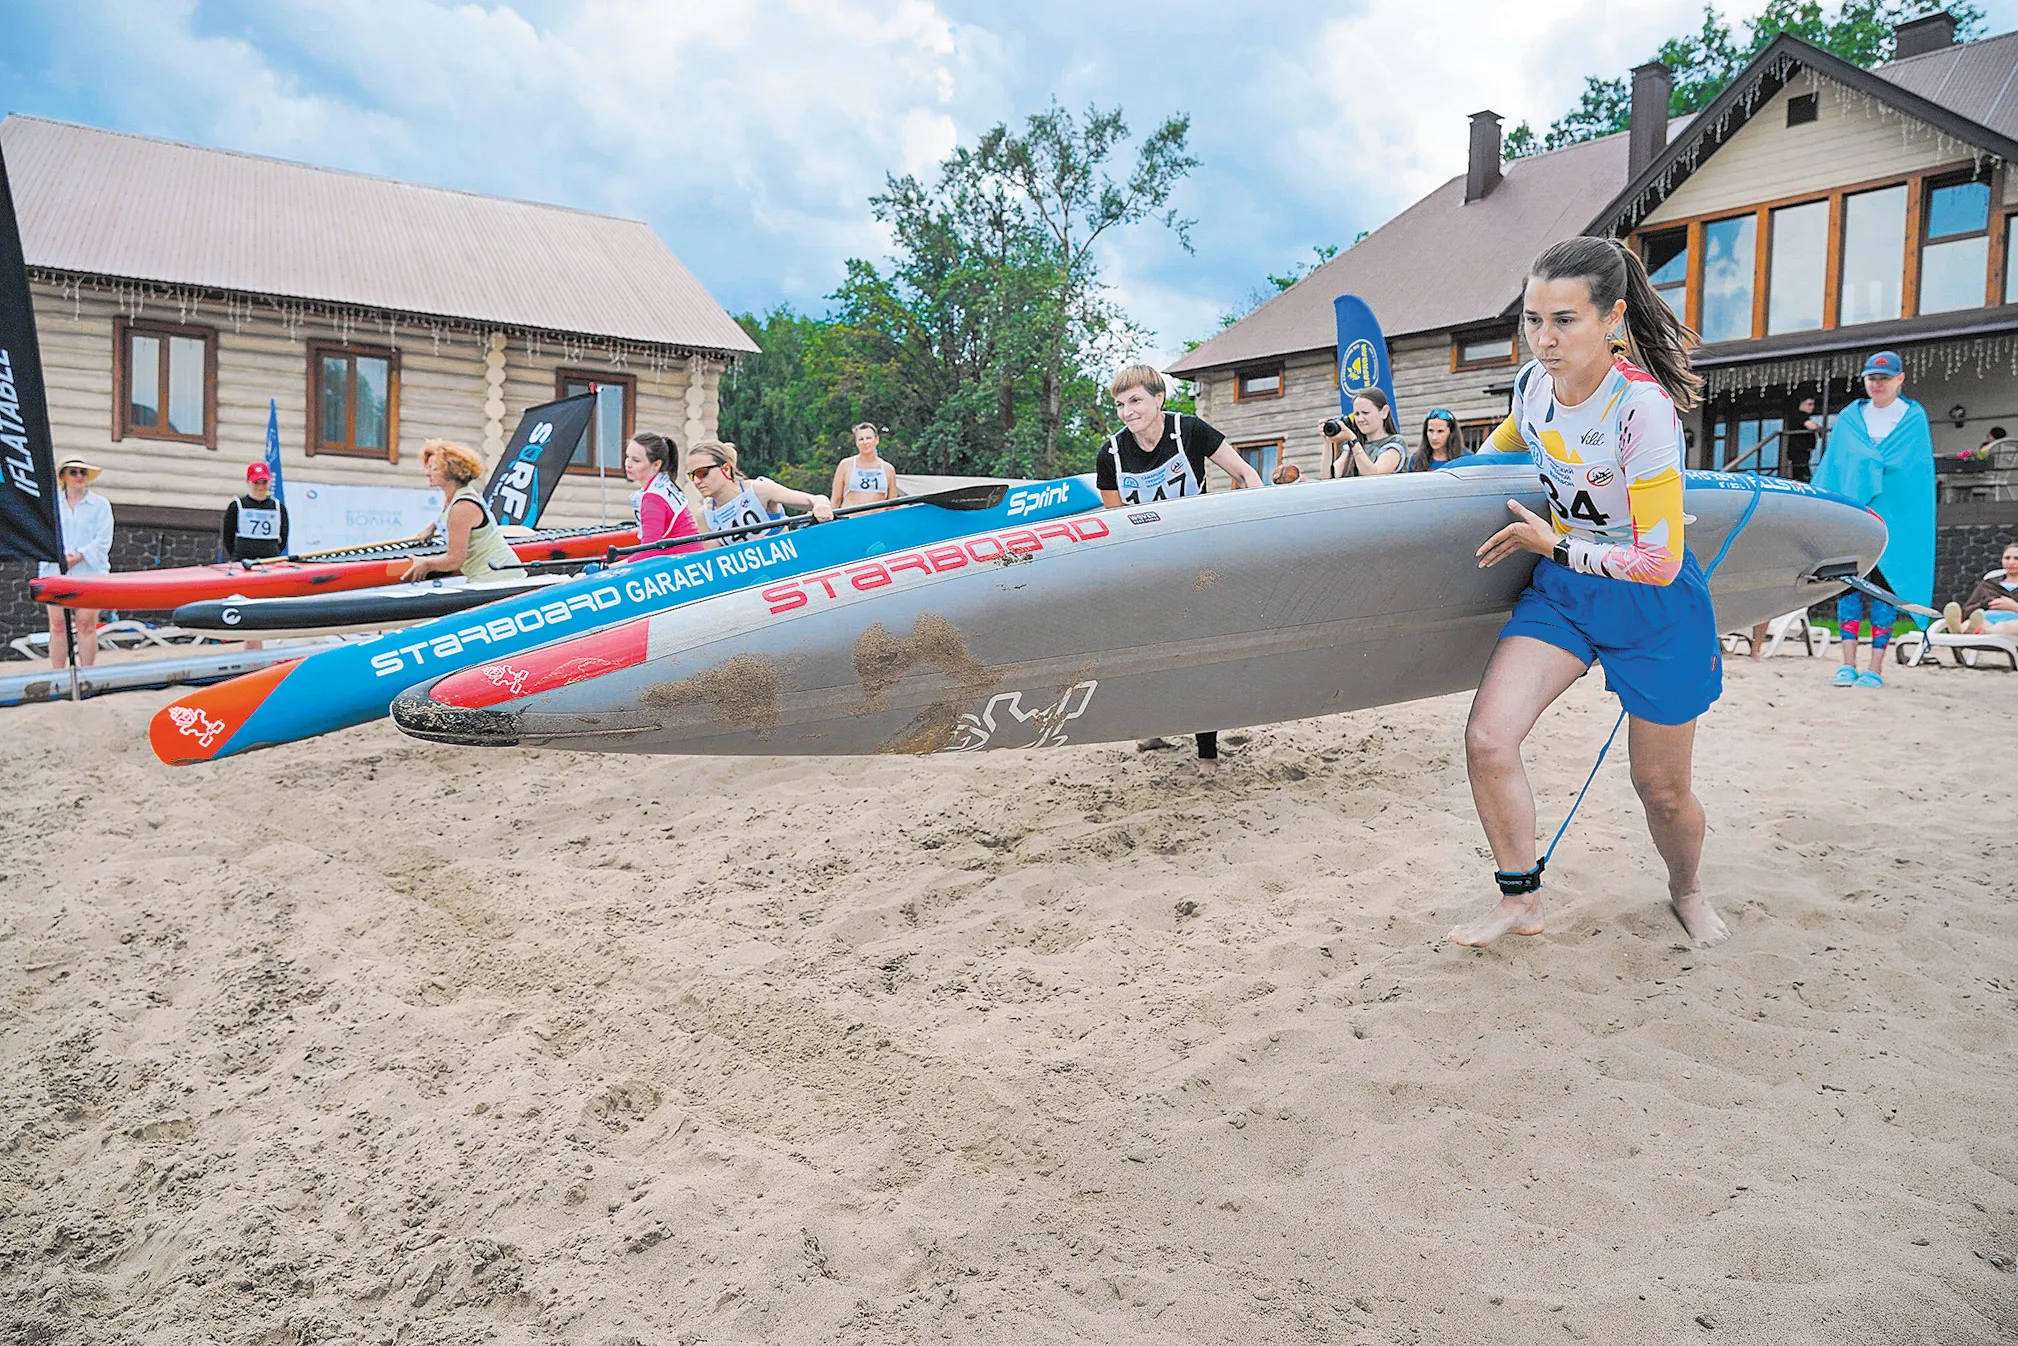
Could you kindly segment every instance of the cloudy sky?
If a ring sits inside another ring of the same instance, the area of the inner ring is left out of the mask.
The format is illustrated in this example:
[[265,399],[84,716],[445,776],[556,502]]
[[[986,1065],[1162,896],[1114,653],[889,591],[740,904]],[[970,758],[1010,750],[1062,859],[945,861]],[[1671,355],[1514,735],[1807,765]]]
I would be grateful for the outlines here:
[[[1490,0],[1372,0],[1332,4],[1112,4],[1033,0],[1015,6],[947,0],[0,0],[8,37],[0,55],[6,109],[223,148],[646,219],[731,312],[783,304],[821,312],[848,256],[881,257],[887,241],[866,203],[890,172],[925,171],[957,143],[1058,100],[1070,108],[1119,105],[1138,133],[1174,114],[1189,114],[1197,168],[1175,202],[1196,224],[1190,256],[1158,225],[1119,237],[1104,260],[1119,301],[1167,354],[1213,329],[1217,315],[1319,244],[1344,243],[1464,167],[1467,114],[1484,107],[1541,126],[1573,104],[1585,73],[1621,73],[1700,14],[1694,0],[1558,0],[1545,7]],[[1989,32],[2018,28],[2018,0],[1992,0]],[[1731,0],[1719,9],[1742,19],[1762,0]]]

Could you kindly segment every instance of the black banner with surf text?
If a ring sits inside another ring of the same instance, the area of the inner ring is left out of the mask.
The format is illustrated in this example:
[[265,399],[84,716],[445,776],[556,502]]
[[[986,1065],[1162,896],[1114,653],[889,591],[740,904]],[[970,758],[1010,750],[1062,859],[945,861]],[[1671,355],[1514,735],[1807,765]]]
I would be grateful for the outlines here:
[[535,526],[589,425],[596,399],[595,393],[583,393],[527,409],[483,493],[494,519],[501,525]]
[[0,155],[0,559],[63,563],[56,494],[58,490],[37,335],[26,267],[4,155]]

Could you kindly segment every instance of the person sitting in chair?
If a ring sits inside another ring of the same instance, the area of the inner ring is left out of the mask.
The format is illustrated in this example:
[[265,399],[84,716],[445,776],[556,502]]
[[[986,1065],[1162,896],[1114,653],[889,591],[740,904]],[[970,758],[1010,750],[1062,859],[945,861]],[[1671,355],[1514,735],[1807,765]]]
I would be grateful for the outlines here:
[[1990,634],[2018,638],[2018,541],[2011,541],[2003,548],[2000,569],[1984,577],[1974,588],[1964,603],[1949,602],[1944,609],[1944,620],[1951,633],[1974,635]]

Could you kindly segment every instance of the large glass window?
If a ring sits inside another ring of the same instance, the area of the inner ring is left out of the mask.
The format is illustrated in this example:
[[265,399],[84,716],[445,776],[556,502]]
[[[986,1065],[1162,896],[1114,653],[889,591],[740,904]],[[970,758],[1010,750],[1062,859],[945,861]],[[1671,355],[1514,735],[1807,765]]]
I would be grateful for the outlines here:
[[1905,184],[1845,196],[1838,323],[1844,326],[1900,318],[1906,231],[1906,188]]
[[1783,420],[1777,417],[1742,417],[1719,418],[1713,421],[1713,441],[1716,466],[1723,470],[1759,472],[1777,475],[1781,456]]
[[1990,191],[1985,182],[1968,181],[1929,186],[1927,193],[1925,241],[1922,247],[1919,312],[1934,313],[1980,306],[1986,301]]
[[207,330],[122,322],[116,335],[121,384],[118,435],[182,440],[214,446],[212,395],[214,334]]
[[311,446],[313,452],[356,454],[397,461],[397,359],[391,352],[340,347],[315,347],[311,355],[311,372],[315,386],[311,406]]
[[1755,266],[1756,232],[1755,216],[1746,216],[1706,223],[1703,228],[1702,301],[1701,336],[1705,342],[1717,342],[1751,337]]
[[556,380],[560,396],[573,396],[595,390],[596,400],[590,422],[569,462],[569,470],[621,472],[625,444],[633,432],[633,402],[634,382],[630,375],[563,370]]
[[1829,203],[1825,200],[1772,210],[1766,330],[1768,334],[1817,329],[1822,326],[1827,262]]
[[2005,304],[2018,303],[2018,258],[2014,258],[2013,246],[2018,243],[2018,212],[2006,217],[2006,231],[2004,300]]
[[1648,236],[1644,242],[1645,252],[1644,261],[1655,290],[1680,321],[1687,322],[1687,284],[1689,273],[1689,258],[1686,227]]

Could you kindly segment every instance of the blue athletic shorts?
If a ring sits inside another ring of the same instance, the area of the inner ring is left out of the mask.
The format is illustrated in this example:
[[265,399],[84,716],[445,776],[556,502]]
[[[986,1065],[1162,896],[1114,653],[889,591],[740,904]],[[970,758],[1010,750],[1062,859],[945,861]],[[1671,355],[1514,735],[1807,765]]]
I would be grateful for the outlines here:
[[1618,695],[1628,714],[1661,725],[1680,725],[1698,718],[1721,694],[1721,650],[1706,580],[1695,555],[1686,549],[1682,569],[1671,585],[1659,586],[1579,573],[1546,558],[1538,562],[1532,581],[1516,601],[1512,616],[1499,636],[1529,636],[1568,651],[1587,664],[1602,663],[1608,690]]

